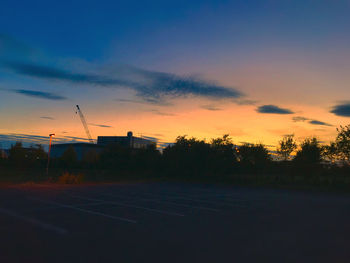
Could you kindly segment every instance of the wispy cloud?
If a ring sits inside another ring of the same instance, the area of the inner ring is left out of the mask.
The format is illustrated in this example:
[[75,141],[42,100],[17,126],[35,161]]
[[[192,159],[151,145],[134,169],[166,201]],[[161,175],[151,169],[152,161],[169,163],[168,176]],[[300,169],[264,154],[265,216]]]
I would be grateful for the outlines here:
[[149,136],[142,135],[142,138],[147,139],[154,142],[158,142],[160,140],[158,138]]
[[113,126],[106,125],[100,124],[89,123],[89,125],[103,128],[113,128]]
[[150,109],[152,110],[148,110],[151,112],[158,115],[165,116],[175,116],[175,114],[171,113],[169,113],[157,110],[158,109]]
[[2,66],[18,74],[39,78],[50,80],[56,80],[69,82],[86,84],[103,86],[124,85],[129,84],[116,79],[112,79],[105,76],[90,74],[73,73],[66,70],[48,66],[33,64],[34,63],[13,62],[3,61]]
[[334,106],[330,112],[338,116],[346,117],[350,117],[350,102],[344,102],[346,103],[339,104]]
[[281,108],[275,105],[264,105],[259,107],[255,110],[259,113],[274,114],[293,114],[294,112],[289,109]]
[[[48,145],[49,141],[49,136],[45,136],[28,134],[22,134],[11,133],[7,134],[0,134],[0,143],[2,147],[7,148],[8,148],[13,144],[18,141],[23,142],[24,146],[28,147],[27,146],[39,144],[46,146]],[[79,137],[65,136],[60,136],[56,135],[53,140],[53,144],[62,143],[83,142],[88,142],[88,139]]]
[[125,99],[115,99],[115,101],[123,103],[127,103],[144,104],[153,104],[159,106],[171,106],[172,104],[168,102],[154,100],[150,99],[146,100],[141,100]]
[[19,94],[27,96],[32,97],[43,99],[54,100],[65,100],[68,98],[52,93],[39,91],[33,90],[26,90],[20,89],[16,89],[14,90],[8,90],[8,91]]
[[291,119],[295,122],[306,122],[306,120],[309,124],[313,125],[330,126],[334,126],[325,122],[313,119],[312,119],[305,117],[300,116],[296,116]]
[[258,101],[256,100],[247,99],[241,98],[237,98],[239,99],[235,99],[234,102],[239,105],[254,105],[258,103]]
[[55,120],[55,118],[47,116],[42,116],[39,118],[50,120]]
[[304,122],[310,119],[305,117],[300,116],[296,116],[291,119],[295,122]]
[[163,149],[169,146],[171,146],[175,144],[171,142],[160,142],[157,144],[160,149]]
[[171,98],[193,96],[203,97],[211,99],[237,99],[243,97],[243,93],[234,88],[224,86],[208,81],[191,77],[178,76],[174,74],[161,72],[152,71],[131,67],[118,67],[116,73],[103,74],[79,73],[67,70],[44,65],[40,65],[33,63],[25,63],[4,61],[0,64],[5,68],[19,74],[47,80],[51,80],[90,85],[100,86],[104,87],[127,88],[133,89],[138,97],[142,98],[145,102],[152,103],[161,103],[167,98]]
[[222,110],[222,109],[214,105],[207,104],[209,105],[202,105],[201,108],[211,111],[218,111]]
[[[62,136],[63,138],[68,139],[72,139],[74,141],[87,141],[88,143],[89,139],[87,138],[80,137],[70,136]],[[56,137],[55,138],[56,140]]]

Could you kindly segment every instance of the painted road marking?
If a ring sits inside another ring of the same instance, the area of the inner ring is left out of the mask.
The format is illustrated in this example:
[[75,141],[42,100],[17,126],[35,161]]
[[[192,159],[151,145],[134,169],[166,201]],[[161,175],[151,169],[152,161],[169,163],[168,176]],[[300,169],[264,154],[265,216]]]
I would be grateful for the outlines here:
[[68,194],[66,194],[72,197],[73,197],[85,200],[96,201],[104,202],[110,204],[118,206],[129,207],[131,208],[140,209],[153,212],[169,215],[174,216],[178,216],[183,217],[184,215],[182,214],[166,211],[150,208],[133,205],[123,203],[112,201],[97,199],[93,198],[89,198],[81,196]]
[[55,233],[63,235],[68,234],[68,231],[62,228],[58,227],[55,226],[39,220],[18,214],[12,211],[1,208],[0,209],[0,213],[7,215],[14,218],[19,219],[32,224],[36,226],[40,227],[47,230],[55,232]]
[[173,193],[173,196],[157,194],[143,193],[141,194],[148,195],[158,197],[167,198],[173,200],[185,200],[195,202],[199,202],[218,205],[225,206],[229,206],[234,207],[245,208],[249,206],[247,206],[238,204],[226,203],[227,204],[213,201],[196,199],[182,197],[176,196]]
[[[133,197],[132,196],[133,200],[137,201],[137,200],[154,202],[158,203],[162,203],[172,205],[184,207],[196,209],[205,210],[216,212],[220,212],[220,210],[206,207],[198,206],[194,206],[183,204],[181,204],[169,201],[158,200],[154,199],[150,199]],[[107,194],[103,194],[101,195],[116,197],[120,197],[124,198],[126,196],[124,195]]]
[[85,209],[79,208],[75,206],[67,205],[55,202],[44,200],[36,198],[28,198],[30,199],[42,202],[48,204],[55,205],[59,207],[68,208],[82,212],[88,213],[90,214],[102,216],[108,218],[114,219],[131,223],[137,223],[137,221],[135,220],[130,219],[121,217],[114,216],[103,213],[98,212]]

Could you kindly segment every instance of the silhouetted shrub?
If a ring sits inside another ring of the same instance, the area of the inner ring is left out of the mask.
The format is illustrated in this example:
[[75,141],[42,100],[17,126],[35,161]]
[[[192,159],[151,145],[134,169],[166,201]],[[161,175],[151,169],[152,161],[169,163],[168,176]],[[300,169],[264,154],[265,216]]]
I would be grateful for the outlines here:
[[84,175],[82,174],[73,174],[68,172],[64,172],[61,176],[60,175],[57,182],[61,184],[78,184],[82,183],[84,179]]

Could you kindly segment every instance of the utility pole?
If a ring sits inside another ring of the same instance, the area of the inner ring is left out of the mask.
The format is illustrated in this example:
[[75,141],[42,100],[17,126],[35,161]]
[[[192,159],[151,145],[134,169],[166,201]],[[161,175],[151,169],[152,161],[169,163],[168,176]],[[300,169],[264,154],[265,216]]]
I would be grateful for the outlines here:
[[56,135],[54,134],[49,134],[50,139],[49,143],[48,158],[46,172],[47,176],[48,175],[49,169],[50,156],[52,141],[52,137]]

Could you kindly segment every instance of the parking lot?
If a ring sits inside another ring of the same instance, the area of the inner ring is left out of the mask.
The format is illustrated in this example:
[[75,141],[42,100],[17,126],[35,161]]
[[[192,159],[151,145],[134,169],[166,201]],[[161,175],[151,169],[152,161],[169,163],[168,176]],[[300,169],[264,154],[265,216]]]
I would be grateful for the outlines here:
[[0,262],[349,262],[350,254],[350,196],[343,194],[309,193],[298,191],[263,189],[228,186],[217,186],[205,184],[165,183],[137,183],[133,184],[111,184],[64,186],[49,184],[21,185],[0,188]]

